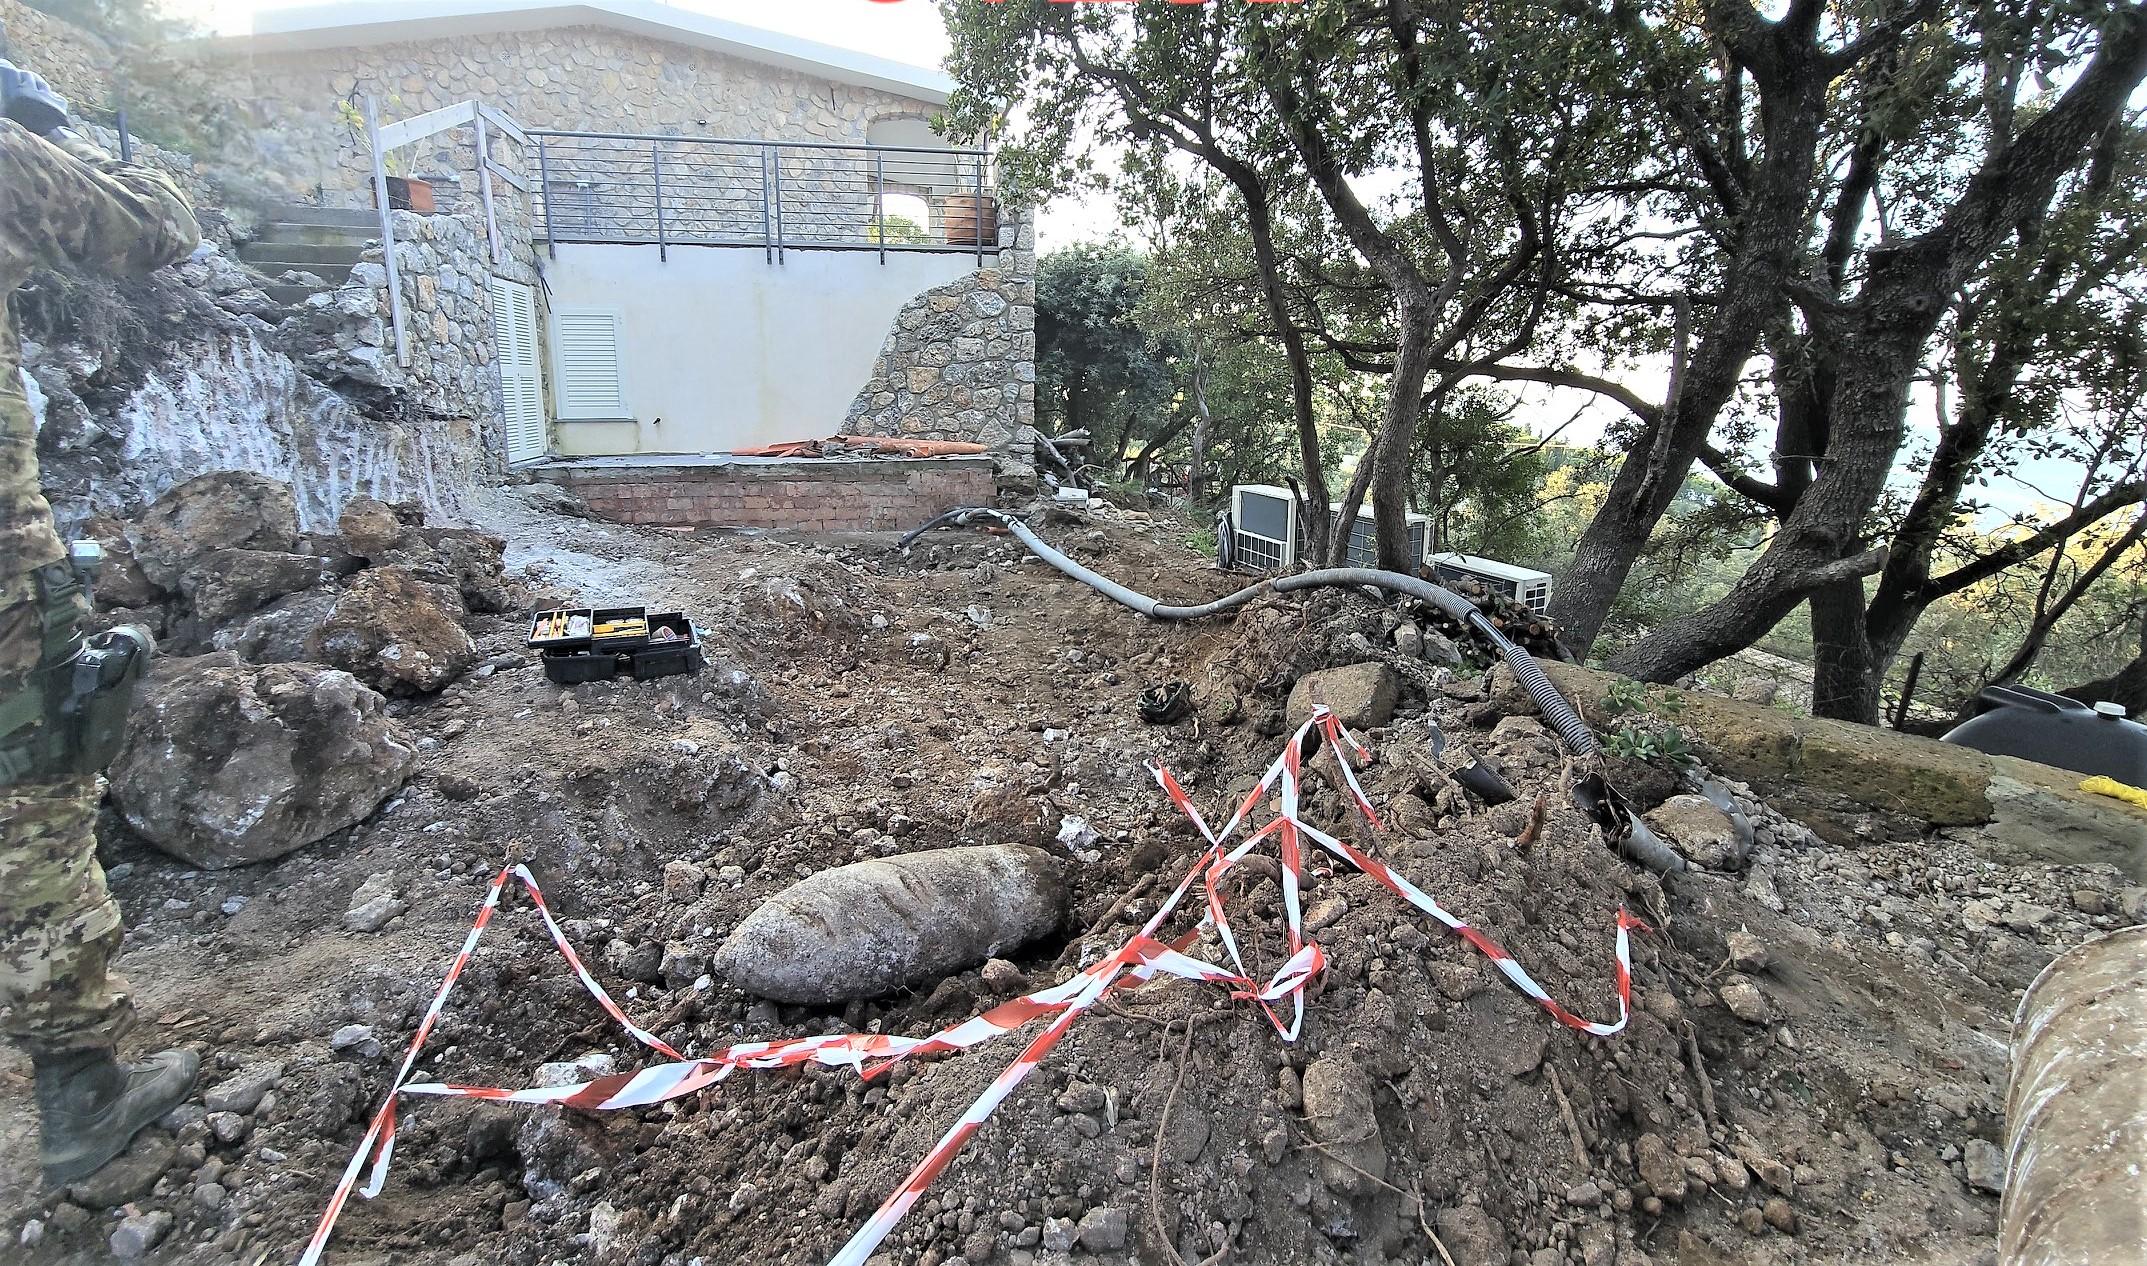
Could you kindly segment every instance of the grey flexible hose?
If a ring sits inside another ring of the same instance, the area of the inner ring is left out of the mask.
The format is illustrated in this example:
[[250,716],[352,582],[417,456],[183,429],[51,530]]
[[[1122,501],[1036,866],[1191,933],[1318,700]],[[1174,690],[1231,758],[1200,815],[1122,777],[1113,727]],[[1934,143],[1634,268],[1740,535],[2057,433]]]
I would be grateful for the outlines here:
[[998,520],[1037,557],[1064,574],[1083,583],[1121,605],[1152,618],[1171,621],[1202,618],[1240,607],[1267,592],[1292,592],[1322,587],[1372,586],[1415,597],[1480,631],[1497,647],[1546,720],[1558,731],[1570,752],[1583,757],[1598,751],[1596,739],[1576,710],[1566,702],[1529,653],[1508,638],[1466,598],[1423,579],[1401,573],[1367,568],[1331,568],[1275,577],[1204,604],[1181,606],[1164,605],[1093,571],[1046,543],[1018,518],[991,508],[959,508],[938,516],[902,538],[896,549],[907,548],[918,536],[938,526],[979,516]]

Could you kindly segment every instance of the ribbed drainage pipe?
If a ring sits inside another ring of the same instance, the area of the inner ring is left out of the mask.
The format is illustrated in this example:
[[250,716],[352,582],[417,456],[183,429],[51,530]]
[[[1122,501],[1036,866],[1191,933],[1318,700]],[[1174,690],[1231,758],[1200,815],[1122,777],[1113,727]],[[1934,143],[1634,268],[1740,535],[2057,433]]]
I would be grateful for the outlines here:
[[2006,1114],[2007,1179],[2000,1211],[1999,1266],[2082,1266],[2147,1262],[2147,927],[2136,927],[2095,939],[2062,955],[2039,974],[2024,994],[2013,1028],[2011,1081]]
[[1598,751],[1597,741],[1577,711],[1566,701],[1527,651],[1509,639],[1470,600],[1421,578],[1395,572],[1361,568],[1322,569],[1272,578],[1201,605],[1169,606],[1103,576],[1050,546],[1017,517],[988,508],[958,508],[937,517],[902,537],[896,548],[904,548],[925,532],[946,523],[984,516],[1000,522],[1039,559],[1118,603],[1151,618],[1174,621],[1206,617],[1241,606],[1266,592],[1292,592],[1321,587],[1374,586],[1414,597],[1475,628],[1498,648],[1543,715],[1575,755],[1586,756]]

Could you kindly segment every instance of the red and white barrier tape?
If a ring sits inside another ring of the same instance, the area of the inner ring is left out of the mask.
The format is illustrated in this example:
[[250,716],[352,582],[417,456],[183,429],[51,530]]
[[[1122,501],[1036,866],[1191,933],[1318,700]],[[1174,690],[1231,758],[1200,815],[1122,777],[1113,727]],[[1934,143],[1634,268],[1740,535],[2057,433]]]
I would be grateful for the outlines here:
[[[1428,914],[1482,952],[1514,986],[1567,1026],[1601,1037],[1619,1033],[1630,1015],[1629,929],[1645,927],[1621,908],[1616,920],[1615,961],[1616,1022],[1591,1022],[1560,1005],[1500,947],[1376,859],[1303,822],[1299,816],[1302,743],[1316,727],[1336,748],[1336,762],[1355,808],[1376,828],[1383,826],[1341,749],[1370,760],[1370,752],[1322,705],[1296,734],[1219,833],[1211,829],[1180,784],[1160,765],[1152,770],[1163,790],[1209,845],[1141,929],[1115,952],[1060,984],[1014,999],[924,1039],[881,1034],[839,1034],[735,1044],[709,1057],[689,1060],[629,1019],[584,967],[550,913],[536,880],[524,866],[512,865],[495,876],[462,949],[422,1020],[394,1080],[340,1181],[299,1263],[316,1264],[369,1156],[375,1160],[363,1196],[379,1194],[393,1148],[400,1095],[448,1096],[604,1110],[647,1106],[692,1094],[724,1079],[737,1069],[771,1069],[809,1064],[851,1068],[867,1079],[912,1056],[964,1051],[1049,1016],[1049,1023],[967,1109],[828,1264],[861,1266],[970,1138],[1089,1008],[1114,989],[1136,989],[1159,973],[1229,986],[1233,997],[1257,1002],[1286,1042],[1302,1029],[1305,989],[1325,966],[1324,951],[1302,932],[1302,842],[1307,838]],[[516,1089],[408,1081],[422,1048],[511,878],[517,879],[532,898],[555,944],[590,994],[632,1037],[673,1061],[573,1085]],[[1229,870],[1269,837],[1277,840],[1289,955],[1264,985],[1250,976],[1227,918],[1222,881]],[[1168,944],[1156,937],[1197,881],[1203,885],[1205,910],[1199,924]],[[1225,846],[1272,789],[1279,792],[1280,814],[1233,847]],[[1231,963],[1230,968],[1185,953],[1198,935],[1212,926]],[[1285,1021],[1273,1004],[1288,998],[1291,1016]]]

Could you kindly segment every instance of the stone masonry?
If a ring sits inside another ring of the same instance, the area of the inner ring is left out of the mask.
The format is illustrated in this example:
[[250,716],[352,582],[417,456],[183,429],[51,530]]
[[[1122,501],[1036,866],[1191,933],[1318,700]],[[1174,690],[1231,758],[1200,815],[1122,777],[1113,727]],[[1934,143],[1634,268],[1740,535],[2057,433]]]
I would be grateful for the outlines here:
[[674,466],[583,464],[541,468],[539,476],[575,491],[598,516],[622,522],[668,527],[723,526],[806,531],[891,531],[908,529],[958,505],[991,505],[995,489],[993,464],[983,457],[918,459],[839,459],[684,463]]
[[115,59],[113,51],[97,36],[18,0],[0,0],[0,22],[5,24],[14,62],[35,70],[78,107],[106,108],[111,98],[110,69]]
[[256,53],[239,70],[251,78],[249,91],[274,168],[300,192],[319,192],[336,205],[368,205],[362,132],[338,103],[356,104],[367,92],[379,95],[383,116],[392,121],[475,98],[501,109],[525,127],[714,137],[864,143],[870,124],[886,118],[927,117],[938,107],[883,91],[835,82],[698,48],[592,25],[541,30],[477,33],[441,40],[319,50]]
[[998,263],[916,296],[901,309],[874,365],[872,375],[851,405],[842,430],[847,433],[974,441],[1011,454],[1023,426],[1033,426],[1035,414],[1035,261],[1033,220],[1020,208],[1009,208],[1002,212]]

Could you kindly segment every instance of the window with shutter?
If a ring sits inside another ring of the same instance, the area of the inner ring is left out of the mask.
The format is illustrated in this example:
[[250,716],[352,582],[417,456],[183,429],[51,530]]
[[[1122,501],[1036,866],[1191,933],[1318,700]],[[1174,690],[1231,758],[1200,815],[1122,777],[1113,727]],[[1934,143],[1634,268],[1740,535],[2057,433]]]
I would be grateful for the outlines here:
[[556,356],[558,417],[562,420],[625,420],[631,417],[626,403],[620,354],[621,316],[614,310],[554,309],[553,320]]

